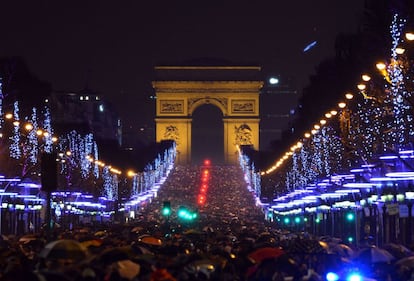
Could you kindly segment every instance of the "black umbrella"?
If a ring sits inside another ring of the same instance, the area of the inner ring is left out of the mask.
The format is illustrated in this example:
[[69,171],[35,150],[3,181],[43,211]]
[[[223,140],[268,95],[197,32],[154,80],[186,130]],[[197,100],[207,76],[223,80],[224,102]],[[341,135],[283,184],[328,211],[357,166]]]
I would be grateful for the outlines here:
[[385,244],[382,248],[383,248],[392,254],[396,259],[400,259],[405,257],[412,256],[414,253],[408,248],[403,245],[394,243],[387,243],[389,244]]
[[375,246],[371,246],[371,247],[364,248],[357,252],[354,258],[354,260],[371,264],[382,263],[389,263],[396,259],[395,258],[391,253],[384,249]]
[[60,259],[81,260],[86,257],[86,252],[85,248],[81,244],[81,243],[75,240],[65,239],[60,239],[62,240],[57,240],[49,243],[43,248],[39,254],[39,257],[49,259]]
[[327,253],[327,246],[326,242],[316,240],[312,239],[305,239],[299,238],[301,239],[295,239],[288,247],[288,252],[298,254],[322,254]]

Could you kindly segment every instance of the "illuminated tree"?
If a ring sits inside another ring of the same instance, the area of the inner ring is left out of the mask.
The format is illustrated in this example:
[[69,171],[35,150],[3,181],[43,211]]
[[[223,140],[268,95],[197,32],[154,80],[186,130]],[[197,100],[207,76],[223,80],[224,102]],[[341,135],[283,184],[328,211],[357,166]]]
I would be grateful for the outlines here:
[[390,28],[392,40],[391,59],[387,67],[388,76],[386,76],[386,79],[389,83],[385,85],[389,91],[389,100],[393,103],[394,123],[394,130],[390,132],[388,144],[397,149],[402,148],[410,143],[411,138],[414,134],[413,115],[413,109],[410,100],[412,93],[408,91],[405,82],[406,71],[401,63],[397,49],[400,46],[402,31],[407,20],[401,19],[398,15],[394,15],[393,21]]
[[20,159],[20,158],[22,154],[20,144],[21,139],[20,124],[19,108],[19,104],[17,101],[14,103],[13,112],[13,121],[14,119],[13,126],[13,131],[11,139],[12,140],[9,151],[10,151],[10,157],[14,159]]

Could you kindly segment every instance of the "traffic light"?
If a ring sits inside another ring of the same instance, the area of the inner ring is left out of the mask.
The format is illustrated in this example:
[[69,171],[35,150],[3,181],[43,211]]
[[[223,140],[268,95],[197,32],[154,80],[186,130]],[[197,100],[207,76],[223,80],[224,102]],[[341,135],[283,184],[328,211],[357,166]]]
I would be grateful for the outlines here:
[[345,239],[348,243],[352,243],[355,241],[356,233],[356,215],[354,211],[355,210],[346,210],[345,215],[344,213],[344,218],[346,222],[346,223],[343,230],[344,232],[344,241]]
[[346,219],[349,223],[350,222],[354,221],[355,217],[355,214],[352,212],[347,212],[346,215]]
[[163,204],[162,210],[161,212],[163,216],[170,216],[172,212],[171,207],[171,205],[169,201],[164,201]]
[[199,214],[195,211],[190,210],[183,206],[180,206],[177,213],[178,218],[179,218],[185,221],[192,221],[196,219],[197,219],[198,215]]

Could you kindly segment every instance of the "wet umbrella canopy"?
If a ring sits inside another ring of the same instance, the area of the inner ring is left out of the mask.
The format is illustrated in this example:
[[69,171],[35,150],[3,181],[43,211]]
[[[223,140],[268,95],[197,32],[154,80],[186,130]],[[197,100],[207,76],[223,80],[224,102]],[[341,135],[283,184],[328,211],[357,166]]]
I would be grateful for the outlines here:
[[392,243],[388,243],[383,246],[383,248],[392,254],[395,258],[399,259],[410,256],[414,255],[413,251],[403,245],[399,244]]
[[61,239],[63,240],[58,240],[48,243],[42,250],[39,254],[39,257],[47,259],[62,259],[81,260],[86,257],[86,253],[85,249],[81,244],[81,243],[75,240],[65,239]]
[[401,279],[402,280],[409,280],[411,277],[412,272],[414,272],[414,256],[411,256],[400,259],[395,264],[396,271],[399,276]]
[[149,235],[143,235],[139,237],[138,238],[138,242],[141,242],[145,244],[156,246],[161,246],[162,244],[162,240],[153,236]]
[[327,248],[326,243],[325,245],[323,241],[319,241],[315,239],[299,238],[298,238],[290,245],[289,250],[290,252],[298,254],[318,254],[327,253]]
[[255,250],[248,255],[248,257],[254,264],[259,263],[266,259],[276,258],[280,256],[285,253],[281,248],[269,247],[264,247]]
[[389,263],[396,259],[395,258],[395,257],[386,250],[375,246],[371,246],[373,247],[364,248],[357,252],[355,257],[354,260],[371,264],[378,263]]

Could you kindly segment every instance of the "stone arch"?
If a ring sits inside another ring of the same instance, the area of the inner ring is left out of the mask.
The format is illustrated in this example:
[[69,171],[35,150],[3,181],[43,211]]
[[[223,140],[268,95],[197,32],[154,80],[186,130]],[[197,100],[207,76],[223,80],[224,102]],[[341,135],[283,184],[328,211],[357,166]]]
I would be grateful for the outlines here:
[[189,116],[192,116],[195,110],[199,107],[206,104],[210,104],[219,108],[223,115],[223,116],[227,116],[227,109],[226,107],[227,103],[227,99],[225,98],[219,98],[207,96],[203,97],[205,98],[199,98],[194,101],[189,100],[189,105],[188,112]]
[[250,145],[255,149],[259,150],[259,92],[263,85],[262,81],[251,79],[253,73],[255,78],[261,67],[253,66],[160,66],[155,68],[160,78],[152,83],[156,96],[156,141],[159,142],[167,139],[176,141],[177,147],[177,162],[181,164],[187,164],[191,162],[191,127],[193,114],[198,107],[206,104],[210,104],[219,108],[223,115],[224,145],[224,158],[227,163],[236,163],[238,159],[238,145]]

